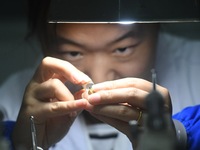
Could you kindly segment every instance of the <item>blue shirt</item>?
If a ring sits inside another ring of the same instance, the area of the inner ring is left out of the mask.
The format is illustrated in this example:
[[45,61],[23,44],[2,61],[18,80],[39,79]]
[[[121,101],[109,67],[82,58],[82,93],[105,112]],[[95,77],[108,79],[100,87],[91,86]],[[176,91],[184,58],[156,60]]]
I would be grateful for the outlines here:
[[200,105],[198,105],[194,106],[188,107],[184,109],[180,112],[174,115],[173,118],[179,120],[184,126],[186,130],[187,134],[187,149],[192,150],[199,150],[200,148]]
[[[198,105],[194,106],[188,107],[184,109],[180,112],[174,115],[173,118],[174,119],[179,120],[184,126],[186,130],[187,134],[187,149],[190,150],[196,150],[200,149],[200,105]],[[10,142],[11,140],[11,134],[15,124],[15,122],[11,121],[5,121],[7,122],[3,122],[4,130],[3,129],[3,134]]]
[[6,141],[4,141],[8,143],[10,148],[8,149],[13,150],[14,149],[12,144],[11,135],[14,128],[15,122],[13,121],[4,121],[6,122],[1,122],[0,125],[2,129],[2,134]]

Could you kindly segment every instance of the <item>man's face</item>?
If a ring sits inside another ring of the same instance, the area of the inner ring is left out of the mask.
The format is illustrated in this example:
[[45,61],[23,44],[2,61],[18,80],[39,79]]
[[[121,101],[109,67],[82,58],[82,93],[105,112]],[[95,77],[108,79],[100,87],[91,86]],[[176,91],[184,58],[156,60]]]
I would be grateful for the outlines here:
[[56,39],[53,44],[52,49],[44,51],[45,55],[49,55],[55,57],[65,60],[69,62],[82,71],[91,77],[94,83],[117,79],[125,77],[139,77],[149,79],[150,71],[153,66],[155,58],[155,49],[158,29],[158,25],[152,24],[134,24],[130,25],[114,24],[56,24]]

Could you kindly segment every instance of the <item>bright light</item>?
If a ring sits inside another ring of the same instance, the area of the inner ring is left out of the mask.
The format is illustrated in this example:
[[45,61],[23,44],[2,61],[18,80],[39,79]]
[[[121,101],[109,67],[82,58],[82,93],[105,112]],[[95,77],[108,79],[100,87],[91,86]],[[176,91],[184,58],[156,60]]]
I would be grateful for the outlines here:
[[136,22],[132,21],[122,21],[118,23],[122,24],[134,24]]

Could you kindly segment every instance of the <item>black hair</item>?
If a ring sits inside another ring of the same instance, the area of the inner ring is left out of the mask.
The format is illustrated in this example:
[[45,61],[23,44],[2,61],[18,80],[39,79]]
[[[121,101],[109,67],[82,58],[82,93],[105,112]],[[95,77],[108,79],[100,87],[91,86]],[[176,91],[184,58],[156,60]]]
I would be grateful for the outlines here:
[[51,0],[29,0],[28,3],[28,31],[27,38],[33,37],[34,35],[38,39],[41,44],[42,48],[47,48],[47,42],[49,41],[48,34],[49,34],[48,27],[48,12]]

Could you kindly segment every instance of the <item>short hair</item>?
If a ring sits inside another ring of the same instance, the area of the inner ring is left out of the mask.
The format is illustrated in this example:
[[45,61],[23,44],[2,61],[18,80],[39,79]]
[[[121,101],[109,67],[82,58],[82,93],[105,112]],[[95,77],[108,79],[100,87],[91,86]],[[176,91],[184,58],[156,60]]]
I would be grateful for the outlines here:
[[27,37],[29,38],[34,36],[38,39],[41,44],[42,48],[47,48],[47,44],[50,39],[48,35],[49,35],[48,26],[48,12],[51,0],[29,0],[28,3],[28,32]]

